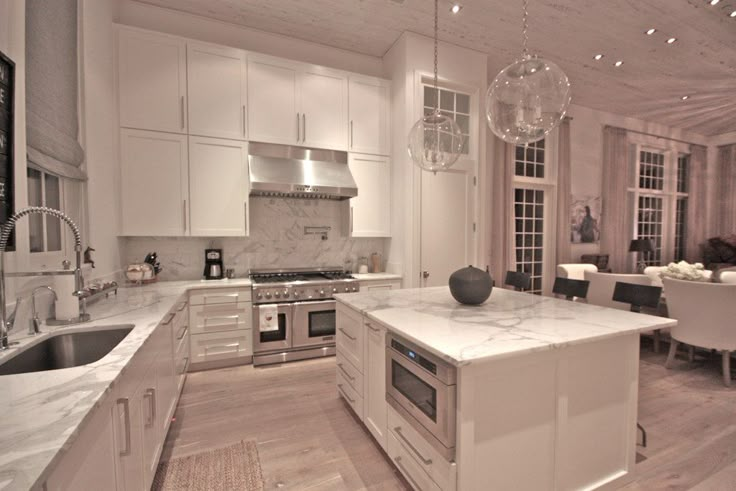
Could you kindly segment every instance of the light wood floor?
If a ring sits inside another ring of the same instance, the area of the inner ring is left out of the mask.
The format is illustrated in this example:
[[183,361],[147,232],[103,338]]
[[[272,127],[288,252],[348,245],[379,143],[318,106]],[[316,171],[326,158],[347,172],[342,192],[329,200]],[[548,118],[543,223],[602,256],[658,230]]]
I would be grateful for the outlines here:
[[[163,451],[163,460],[225,445],[243,439],[253,439],[257,442],[266,489],[333,490],[402,490],[410,488],[393,468],[379,447],[336,394],[334,358],[256,368],[250,366],[190,373]],[[648,431],[648,448],[638,448],[637,480],[624,488],[628,491],[659,490],[736,491],[736,387],[726,388],[721,383],[719,356],[699,358],[693,363],[688,363],[685,355],[674,370],[664,369],[665,354],[653,354],[646,345],[641,351],[639,420]]]

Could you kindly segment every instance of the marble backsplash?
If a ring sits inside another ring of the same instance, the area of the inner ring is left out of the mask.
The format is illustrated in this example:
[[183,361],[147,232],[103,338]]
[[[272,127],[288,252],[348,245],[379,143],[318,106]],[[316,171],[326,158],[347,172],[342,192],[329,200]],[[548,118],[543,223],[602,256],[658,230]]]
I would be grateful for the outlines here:
[[[147,253],[156,251],[164,269],[160,276],[160,280],[188,280],[201,278],[204,266],[204,248],[223,248],[224,268],[234,268],[237,277],[245,276],[249,268],[281,268],[323,266],[344,266],[348,260],[355,269],[359,257],[376,252],[385,257],[389,239],[379,238],[348,238],[349,219],[349,202],[343,201],[258,197],[250,197],[250,237],[127,237],[122,240],[123,258],[125,263],[141,262]],[[324,240],[322,231],[327,232]]]

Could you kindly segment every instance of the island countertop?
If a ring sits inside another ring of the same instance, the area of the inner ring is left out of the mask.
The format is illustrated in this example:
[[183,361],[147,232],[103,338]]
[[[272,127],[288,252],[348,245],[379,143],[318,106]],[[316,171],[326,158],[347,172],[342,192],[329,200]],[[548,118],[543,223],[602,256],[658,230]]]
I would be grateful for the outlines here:
[[384,325],[391,331],[413,342],[457,366],[486,360],[517,356],[532,352],[547,350],[645,331],[676,326],[676,320],[591,305],[495,288],[487,301],[479,306],[462,305],[455,301],[446,286],[417,289],[387,290],[335,295],[337,301]]

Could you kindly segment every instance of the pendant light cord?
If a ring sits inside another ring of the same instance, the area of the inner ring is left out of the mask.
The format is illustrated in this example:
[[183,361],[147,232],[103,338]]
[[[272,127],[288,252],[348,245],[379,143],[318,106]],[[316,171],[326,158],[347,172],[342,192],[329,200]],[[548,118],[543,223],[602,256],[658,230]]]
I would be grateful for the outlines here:
[[523,58],[528,58],[528,46],[527,48],[528,42],[528,0],[522,0],[523,6],[523,26],[522,31],[523,37],[522,41],[523,51]]
[[434,5],[434,78],[435,100],[435,112],[439,112],[439,102],[438,79],[438,0],[435,0]]

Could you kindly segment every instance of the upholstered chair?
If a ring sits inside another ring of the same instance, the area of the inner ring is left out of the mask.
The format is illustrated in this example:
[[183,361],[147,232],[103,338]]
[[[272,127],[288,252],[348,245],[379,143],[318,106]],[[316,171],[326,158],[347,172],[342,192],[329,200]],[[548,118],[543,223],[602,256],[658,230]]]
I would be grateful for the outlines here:
[[612,300],[616,283],[619,282],[650,286],[652,284],[650,278],[644,274],[624,274],[602,273],[585,271],[584,275],[584,279],[590,282],[587,298],[587,303],[622,310],[630,310],[630,304]]
[[594,272],[598,272],[597,266],[593,264],[581,263],[570,263],[566,264],[561,264],[557,265],[557,277],[579,280],[585,280],[584,273],[587,271]]

